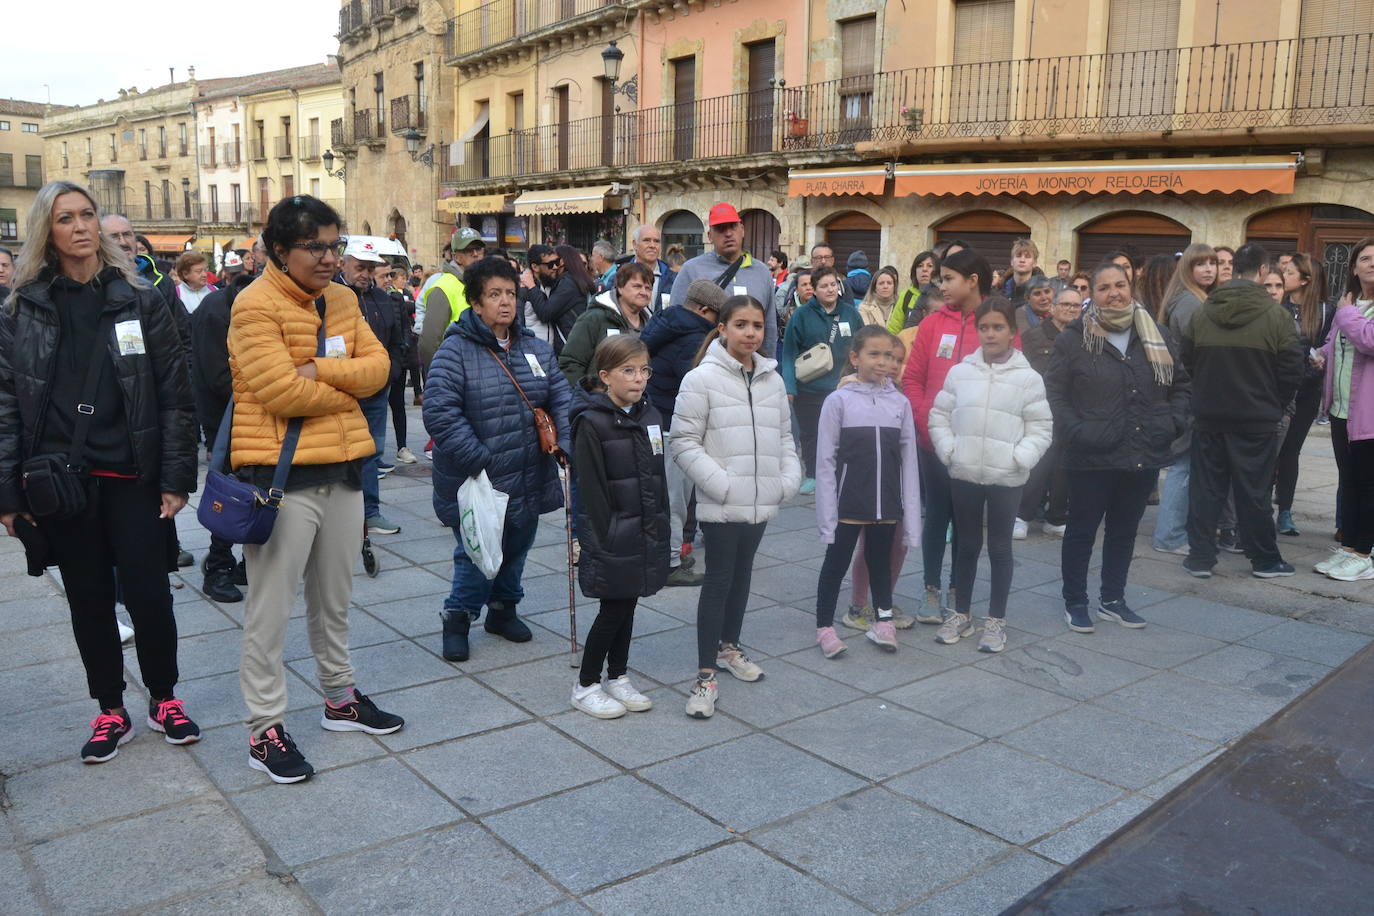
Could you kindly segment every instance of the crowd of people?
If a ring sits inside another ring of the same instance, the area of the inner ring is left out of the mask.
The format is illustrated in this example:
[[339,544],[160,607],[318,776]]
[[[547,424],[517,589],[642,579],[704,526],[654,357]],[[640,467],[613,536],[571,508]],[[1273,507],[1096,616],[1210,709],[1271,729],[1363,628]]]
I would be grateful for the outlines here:
[[[1338,470],[1337,545],[1315,570],[1342,582],[1374,578],[1374,374],[1374,238],[1353,246],[1350,272],[1328,291],[1318,261],[1305,253],[1194,244],[1174,257],[1115,252],[1083,272],[1061,259],[1047,277],[1032,239],[1017,239],[999,270],[969,243],[948,240],[916,255],[905,272],[852,252],[841,270],[829,245],[816,244],[803,264],[776,250],[763,262],[744,249],[744,223],[729,202],[710,208],[703,254],[670,261],[652,223],[636,229],[629,248],[532,245],[523,264],[464,226],[454,231],[439,269],[394,267],[315,197],[287,197],[272,209],[260,239],[213,265],[193,251],[169,265],[140,250],[128,220],[99,210],[85,187],[56,181],[40,190],[31,215],[32,239],[17,256],[0,248],[0,524],[24,541],[31,573],[60,569],[91,694],[100,708],[81,759],[106,762],[134,732],[124,693],[117,601],[129,611],[150,704],[146,723],[174,744],[194,743],[200,731],[176,693],[178,643],[167,574],[185,562],[173,520],[196,488],[199,446],[279,504],[271,536],[234,557],[232,541],[216,536],[202,565],[208,598],[244,602],[241,673],[250,765],[282,784],[310,778],[314,769],[284,727],[286,626],[302,586],[326,729],[388,735],[405,725],[359,690],[347,647],[353,564],[365,536],[400,533],[384,516],[378,479],[394,468],[385,449],[387,413],[394,423],[395,462],[419,462],[406,443],[406,383],[422,411],[437,519],[454,532],[452,587],[440,610],[443,658],[467,661],[472,623],[516,644],[534,635],[520,616],[523,570],[543,513],[568,511],[571,558],[584,595],[600,601],[569,702],[592,717],[616,718],[654,705],[629,678],[636,603],[666,587],[698,587],[696,668],[685,709],[695,719],[714,715],[720,670],[747,684],[765,675],[741,647],[754,558],[769,522],[796,493],[814,494],[818,537],[827,546],[816,583],[816,647],[828,659],[847,651],[835,623],[846,571],[854,588],[840,622],[886,652],[898,651],[896,630],[929,624],[939,645],[978,635],[980,652],[1004,651],[1014,545],[1034,524],[1062,541],[1062,592],[1068,629],[1092,634],[1095,618],[1139,630],[1147,623],[1125,600],[1135,540],[1148,503],[1160,503],[1152,543],[1197,578],[1212,577],[1219,550],[1245,553],[1257,578],[1293,576],[1278,539],[1299,534],[1292,512],[1303,443],[1314,423],[1328,421]],[[470,483],[505,494],[497,561],[479,554],[467,528]],[[925,598],[907,615],[893,598],[909,548],[921,549]],[[992,587],[983,619],[973,618],[973,583],[986,545]],[[1096,602],[1087,581],[1099,529],[1104,531]],[[704,572],[692,549],[700,531]]]

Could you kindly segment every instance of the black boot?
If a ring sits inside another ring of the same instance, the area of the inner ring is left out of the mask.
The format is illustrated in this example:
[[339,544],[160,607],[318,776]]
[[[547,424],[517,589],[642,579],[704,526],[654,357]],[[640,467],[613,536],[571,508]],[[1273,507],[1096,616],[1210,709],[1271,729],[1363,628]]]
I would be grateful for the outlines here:
[[233,569],[213,568],[205,572],[202,591],[208,598],[221,603],[235,603],[243,600],[243,594],[233,583]]
[[240,559],[236,565],[233,572],[233,581],[236,586],[247,586],[248,580],[246,569],[246,560]]
[[472,617],[468,611],[460,609],[442,611],[441,618],[443,627],[442,654],[446,660],[460,662],[468,660],[470,652],[468,636]]
[[500,636],[512,642],[521,643],[532,640],[532,632],[517,616],[515,605],[497,601],[488,602],[488,613],[484,628],[489,633]]

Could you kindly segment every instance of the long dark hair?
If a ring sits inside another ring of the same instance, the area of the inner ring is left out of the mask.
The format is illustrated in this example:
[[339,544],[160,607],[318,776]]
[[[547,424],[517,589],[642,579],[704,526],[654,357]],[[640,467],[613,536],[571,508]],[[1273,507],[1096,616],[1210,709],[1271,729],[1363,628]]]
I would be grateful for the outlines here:
[[1306,253],[1297,252],[1292,255],[1290,261],[1302,279],[1307,280],[1307,285],[1292,300],[1297,307],[1298,319],[1305,337],[1315,345],[1319,345],[1324,322],[1325,283],[1321,265]]
[[573,246],[567,245],[557,245],[555,251],[562,259],[565,270],[565,276],[569,277],[580,293],[587,295],[591,294],[596,288],[596,283],[588,272],[581,252]]
[[708,333],[694,358],[693,365],[699,365],[710,347],[720,337],[720,327],[727,325],[736,312],[748,308],[758,310],[767,321],[767,313],[759,301],[748,295],[735,295],[726,299],[719,312],[717,326]]
[[985,298],[990,294],[992,283],[992,271],[986,259],[972,249],[964,249],[946,256],[940,263],[941,270],[947,268],[967,278],[976,275],[978,279],[978,287],[981,295]]
[[1143,269],[1143,276],[1138,285],[1138,299],[1151,315],[1158,317],[1163,316],[1164,308],[1167,302],[1165,294],[1174,275],[1176,265],[1174,257],[1168,254],[1156,254],[1148,259]]
[[1356,242],[1351,248],[1349,266],[1345,292],[1352,294],[1353,299],[1358,300],[1363,298],[1363,290],[1362,285],[1355,270],[1357,260],[1361,252],[1366,248],[1374,246],[1374,236],[1367,236]]

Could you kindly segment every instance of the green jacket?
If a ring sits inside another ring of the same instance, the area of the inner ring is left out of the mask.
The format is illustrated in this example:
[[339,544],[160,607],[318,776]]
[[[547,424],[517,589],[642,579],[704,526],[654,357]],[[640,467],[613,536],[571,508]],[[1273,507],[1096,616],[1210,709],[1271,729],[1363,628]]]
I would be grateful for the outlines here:
[[577,320],[570,332],[559,357],[559,365],[570,385],[576,387],[583,377],[590,372],[596,348],[605,339],[616,334],[630,334],[638,336],[648,318],[647,310],[641,314],[641,323],[639,327],[632,327],[622,313],[614,291],[607,291],[597,296]]
[[[827,394],[835,390],[848,364],[849,353],[854,336],[863,326],[863,321],[856,307],[842,298],[832,314],[827,314],[817,299],[813,298],[796,310],[787,326],[779,368],[788,394],[793,395],[800,393]],[[833,367],[830,373],[807,382],[799,382],[795,375],[795,362],[799,355],[819,343],[830,343]]]

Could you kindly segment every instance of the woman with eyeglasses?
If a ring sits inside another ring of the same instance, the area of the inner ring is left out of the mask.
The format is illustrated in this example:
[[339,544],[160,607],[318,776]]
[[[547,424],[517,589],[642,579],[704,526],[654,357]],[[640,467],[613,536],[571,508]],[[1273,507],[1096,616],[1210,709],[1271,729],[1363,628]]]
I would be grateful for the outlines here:
[[636,262],[629,262],[620,266],[614,277],[614,289],[598,294],[573,326],[559,356],[559,364],[570,386],[576,386],[590,371],[596,349],[603,340],[616,335],[639,336],[648,320],[647,310],[652,295],[654,276],[648,267]]
[[238,476],[264,490],[271,488],[291,419],[303,418],[273,530],[267,543],[243,547],[251,584],[245,605],[240,681],[249,714],[249,765],[281,784],[306,780],[315,772],[283,727],[287,698],[283,655],[288,623],[303,579],[305,588],[306,624],[325,701],[320,725],[326,730],[389,734],[403,727],[403,718],[383,711],[356,687],[348,647],[353,568],[363,539],[362,463],[376,448],[358,400],[376,393],[387,383],[391,360],[363,317],[353,290],[332,282],[344,259],[339,214],[321,200],[305,195],[282,199],[271,211],[262,235],[269,262],[262,275],[235,299],[227,342],[234,394],[230,464]]
[[[439,521],[455,531],[452,587],[441,612],[443,657],[451,661],[466,661],[471,653],[469,634],[472,622],[486,610],[485,632],[516,643],[529,642],[533,633],[516,612],[524,596],[522,578],[526,557],[536,537],[540,515],[564,506],[557,465],[572,451],[569,427],[570,389],[550,346],[516,321],[518,275],[506,260],[486,257],[470,266],[462,277],[469,306],[448,330],[430,367],[423,407],[424,426],[433,436],[433,503]],[[466,553],[457,494],[461,484],[485,471],[494,489],[509,495],[502,538],[502,562],[494,578],[490,580]],[[550,453],[543,450],[533,410],[546,411],[556,428],[557,444]]]

